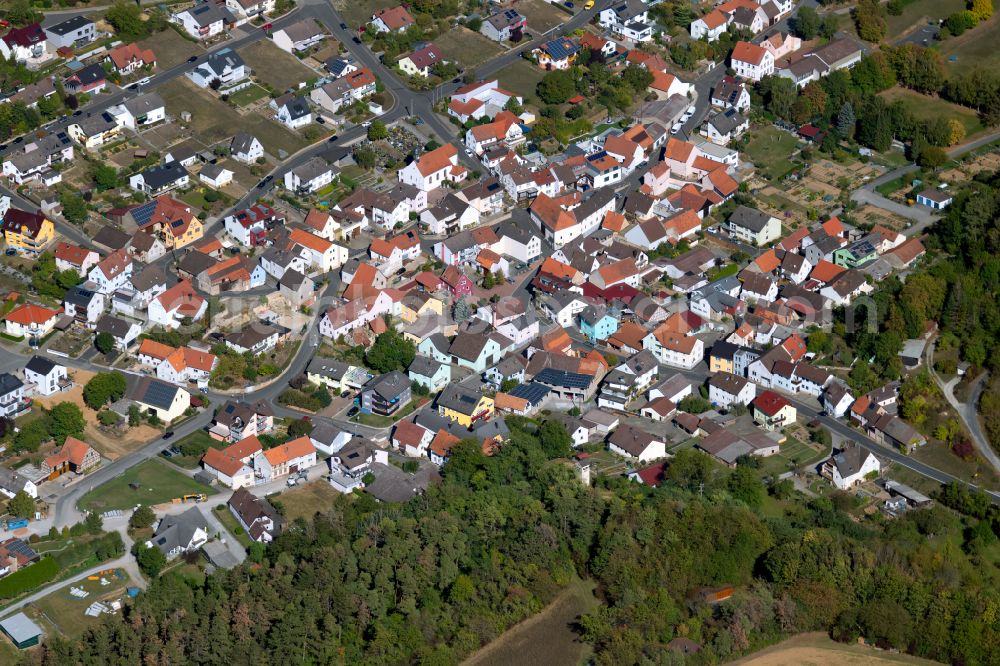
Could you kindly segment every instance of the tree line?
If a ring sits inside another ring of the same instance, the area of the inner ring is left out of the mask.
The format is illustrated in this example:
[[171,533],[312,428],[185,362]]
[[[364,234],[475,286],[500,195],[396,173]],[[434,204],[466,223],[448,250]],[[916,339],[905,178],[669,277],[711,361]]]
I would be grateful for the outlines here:
[[[492,457],[485,457],[478,442],[468,439],[455,446],[440,483],[405,504],[379,504],[365,494],[339,498],[309,520],[297,519],[272,545],[251,549],[249,561],[233,570],[216,572],[198,582],[168,572],[125,609],[73,641],[50,635],[37,659],[40,663],[301,664],[454,664],[519,621],[540,611],[574,575],[592,578],[599,586],[601,606],[579,619],[581,636],[595,646],[595,664],[680,663],[685,659],[667,646],[676,637],[687,637],[703,646],[689,663],[713,663],[745,654],[798,631],[823,630],[846,642],[862,636],[883,645],[946,662],[993,663],[1000,661],[1000,624],[995,567],[985,565],[996,555],[996,516],[958,516],[941,507],[911,512],[892,522],[877,518],[859,523],[847,516],[854,498],[840,494],[807,500],[783,483],[768,488],[755,471],[742,465],[730,471],[694,449],[676,455],[657,490],[619,478],[600,479],[598,489],[582,486],[567,459],[570,438],[559,422],[510,418],[511,441]],[[734,585],[733,598],[717,607],[702,601],[701,589]]]

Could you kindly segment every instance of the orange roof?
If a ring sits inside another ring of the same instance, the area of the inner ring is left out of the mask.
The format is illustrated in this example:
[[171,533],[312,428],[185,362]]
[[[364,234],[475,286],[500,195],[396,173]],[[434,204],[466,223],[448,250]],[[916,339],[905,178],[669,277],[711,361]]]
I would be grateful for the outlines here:
[[641,148],[636,142],[622,135],[608,136],[605,141],[604,149],[610,153],[621,156],[627,160],[635,156],[637,148]]
[[725,168],[725,164],[708,158],[701,155],[698,155],[692,163],[692,167],[708,172],[712,172],[719,168]]
[[155,299],[164,307],[164,310],[168,312],[175,310],[183,316],[194,316],[205,301],[194,289],[189,280],[180,281]]
[[250,457],[263,450],[262,445],[257,436],[249,436],[231,445],[223,450],[225,454],[231,457],[239,459],[245,459]]
[[851,408],[852,413],[860,415],[864,413],[868,409],[871,404],[871,400],[869,396],[863,395],[854,402]]
[[416,165],[418,170],[422,176],[428,176],[441,170],[452,166],[452,158],[457,157],[457,149],[451,144],[446,144],[438,148],[423,155],[417,160]]
[[311,209],[305,218],[304,223],[317,231],[324,231],[331,216],[327,212],[316,209]]
[[289,233],[289,238],[294,242],[304,247],[324,254],[334,243],[301,229],[291,229]]
[[122,69],[126,67],[133,61],[140,61],[146,65],[153,64],[156,60],[154,52],[149,49],[143,49],[134,43],[130,43],[117,47],[109,52],[109,56],[117,69]]
[[491,250],[484,248],[479,253],[477,257],[477,262],[485,268],[490,269],[494,266],[501,260],[501,256]]
[[303,436],[278,446],[264,451],[264,456],[272,466],[281,465],[297,458],[303,457],[316,452],[308,436]]
[[642,349],[643,346],[642,341],[648,333],[646,329],[634,322],[626,321],[620,325],[619,329],[608,338],[608,343],[613,346],[619,347],[626,346],[636,349]]
[[665,148],[665,159],[686,163],[690,158],[694,150],[693,144],[671,137],[668,141]]
[[449,433],[441,428],[435,436],[430,445],[429,449],[439,456],[446,457],[450,455],[450,451],[456,444],[460,442],[459,438]]
[[607,212],[602,223],[602,228],[610,230],[614,232],[621,232],[628,224],[624,215],[614,210]]
[[675,76],[669,73],[656,69],[652,69],[653,79],[649,86],[651,88],[667,93],[676,80]]
[[733,193],[738,189],[739,185],[733,178],[729,176],[725,167],[720,167],[709,173],[708,178],[716,190],[725,197]]
[[159,360],[162,360],[168,357],[178,349],[148,338],[143,339],[138,350],[138,355],[146,355]]
[[395,247],[394,245],[383,239],[373,239],[370,244],[370,253],[384,257],[390,257]]
[[59,242],[54,253],[54,258],[67,262],[76,266],[82,266],[92,251],[78,246],[63,242]]
[[196,350],[190,347],[183,347],[184,364],[188,367],[207,372],[212,370],[216,361],[216,355],[207,352]]
[[378,273],[377,269],[370,264],[364,263],[360,263],[354,273],[351,280],[351,284],[368,285],[372,285],[377,277]]
[[822,227],[829,236],[836,237],[842,236],[844,232],[844,228],[843,224],[837,216],[822,223]]
[[732,334],[740,338],[746,340],[753,336],[754,332],[752,327],[748,323],[744,323]]
[[22,304],[10,312],[5,318],[6,321],[10,321],[21,325],[40,324],[44,323],[56,317],[63,312],[62,307],[58,310],[53,310],[42,306],[31,304]]
[[541,192],[532,202],[529,209],[540,219],[545,226],[555,231],[562,230],[571,227],[576,224],[575,216],[560,207],[555,199]]
[[788,353],[792,362],[797,362],[806,354],[807,350],[805,341],[797,334],[793,334],[781,342],[781,347]]
[[501,410],[507,409],[515,411],[525,411],[528,407],[528,402],[526,399],[510,395],[502,392],[497,392],[494,398],[494,409]]
[[811,272],[809,277],[818,281],[827,283],[831,282],[842,273],[847,270],[828,261],[821,259]]
[[108,278],[113,278],[119,275],[132,260],[123,248],[111,253],[97,264],[97,268]]
[[731,56],[731,60],[749,63],[755,65],[759,65],[762,61],[768,52],[763,48],[757,45],[744,41],[740,41],[736,43]]
[[609,367],[607,361],[601,353],[596,350],[592,350],[579,360],[579,364],[580,370],[587,374],[597,374],[598,368],[603,367],[604,370],[608,370]]
[[210,447],[202,457],[201,462],[205,465],[221,472],[226,475],[231,477],[237,473],[245,464],[239,459],[228,455],[223,451]]
[[182,350],[178,348],[173,351],[165,360],[169,362],[176,372],[181,372],[185,369],[184,358],[184,354]]
[[153,225],[160,225],[175,237],[184,235],[192,223],[196,221],[196,217],[190,206],[167,195],[162,195],[156,198],[156,204],[153,213],[144,228]]
[[773,249],[768,249],[768,250],[756,258],[754,262],[763,273],[771,273],[779,267],[781,263]]
[[631,256],[626,258],[601,267],[598,271],[606,286],[618,283],[637,274],[638,270],[636,266],[635,261]]
[[689,210],[685,210],[667,220],[664,224],[665,229],[669,232],[673,231],[676,236],[680,237],[694,229],[700,228],[702,221],[694,211]]
[[784,238],[778,245],[779,248],[789,251],[797,249],[802,239],[809,235],[809,230],[805,227],[800,227]]
[[717,9],[715,9],[699,19],[711,30],[713,30],[728,22],[728,17]]
[[554,276],[563,279],[571,281],[578,275],[578,271],[571,266],[563,263],[551,257],[547,257],[540,268],[540,272]]
[[56,453],[46,458],[45,462],[52,468],[60,467],[64,462],[68,462],[78,467],[82,465],[85,457],[91,448],[88,444],[74,437],[70,436],[66,439],[61,449]]
[[541,346],[545,351],[563,353],[567,352],[572,346],[572,341],[565,329],[561,328],[555,328],[541,336]]
[[221,251],[223,248],[221,241],[216,237],[212,237],[196,245],[193,249],[204,254],[210,254]]
[[375,14],[390,30],[395,31],[408,26],[414,23],[414,19],[403,6],[396,6],[378,10]]

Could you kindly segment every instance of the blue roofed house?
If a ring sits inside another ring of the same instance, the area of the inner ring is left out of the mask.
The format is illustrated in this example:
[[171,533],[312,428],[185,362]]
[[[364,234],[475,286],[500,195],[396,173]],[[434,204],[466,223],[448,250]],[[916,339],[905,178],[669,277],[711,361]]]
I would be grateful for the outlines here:
[[619,324],[618,319],[608,307],[597,305],[590,305],[579,314],[579,330],[593,343],[604,341],[618,330]]
[[408,368],[408,376],[410,380],[426,387],[433,392],[441,390],[451,382],[451,365],[425,356],[417,355]]
[[442,363],[450,363],[452,359],[449,353],[450,343],[447,337],[440,333],[434,333],[422,340],[417,346],[417,353],[430,358]]

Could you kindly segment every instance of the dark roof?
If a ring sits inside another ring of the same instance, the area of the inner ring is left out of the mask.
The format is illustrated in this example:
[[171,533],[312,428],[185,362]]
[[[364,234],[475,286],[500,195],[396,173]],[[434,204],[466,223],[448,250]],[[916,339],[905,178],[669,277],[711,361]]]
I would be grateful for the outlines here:
[[8,209],[3,218],[3,223],[2,227],[3,231],[10,231],[14,233],[21,233],[21,228],[27,228],[29,235],[33,237],[37,235],[46,217],[38,212],[30,212],[12,207]]
[[94,63],[83,68],[68,78],[79,82],[80,85],[86,85],[105,80],[105,71],[103,67],[100,63]]
[[162,268],[155,264],[150,264],[143,267],[141,271],[133,272],[131,279],[131,283],[134,288],[139,291],[145,291],[157,285],[166,285],[167,279],[165,274]]
[[770,215],[756,209],[741,205],[735,209],[729,219],[730,223],[758,232],[764,229],[771,217]]
[[6,395],[24,386],[23,382],[15,376],[6,372],[1,374],[0,375],[0,396]]
[[36,355],[31,358],[25,366],[25,369],[41,375],[48,375],[57,364],[47,358]]
[[437,403],[439,407],[443,407],[466,415],[472,416],[476,407],[481,399],[482,393],[481,388],[475,389],[468,388],[460,384],[454,383],[449,385],[445,388],[437,399]]
[[131,394],[131,398],[136,401],[156,407],[160,409],[169,409],[177,392],[181,389],[176,386],[151,377],[142,377]]
[[410,386],[410,381],[406,375],[399,371],[394,371],[372,378],[365,386],[365,390],[370,390],[374,391],[387,400],[391,400],[400,397]]
[[116,338],[123,338],[128,332],[131,326],[126,320],[107,314],[97,321],[96,328],[97,333],[105,332],[110,334]]
[[188,175],[187,172],[179,162],[174,161],[159,165],[155,165],[145,170],[141,174],[146,185],[155,190],[165,187],[179,180]]
[[84,16],[78,15],[44,29],[47,31],[59,35],[65,35],[80,29],[88,25],[92,25],[95,23]]

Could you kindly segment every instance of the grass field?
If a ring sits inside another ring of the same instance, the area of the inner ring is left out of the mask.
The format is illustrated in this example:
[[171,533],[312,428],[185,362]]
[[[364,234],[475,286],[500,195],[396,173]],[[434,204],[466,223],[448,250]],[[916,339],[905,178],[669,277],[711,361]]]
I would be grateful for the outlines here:
[[[516,10],[526,17],[528,25],[528,31],[534,34],[543,34],[553,27],[564,22],[569,18],[570,14],[555,5],[542,0],[522,0],[516,4]],[[581,0],[580,7],[584,4]]]
[[284,91],[300,83],[317,77],[316,73],[304,65],[295,57],[281,50],[269,41],[265,40],[239,50],[240,55],[253,71],[253,78],[266,83],[279,91]]
[[818,451],[807,444],[790,437],[780,448],[779,453],[762,459],[760,470],[763,475],[777,476],[790,470],[792,465],[797,468],[817,463],[825,456],[824,452]]
[[891,664],[931,665],[935,662],[903,654],[890,653],[855,644],[844,644],[835,642],[824,633],[814,632],[796,636],[771,647],[734,662],[734,666],[795,666],[806,664],[813,666],[885,666]]
[[229,96],[229,100],[237,106],[243,107],[268,96],[268,91],[258,85],[254,84],[238,91]]
[[997,41],[1000,37],[1000,13],[995,12],[991,19],[972,30],[967,31],[960,36],[951,38],[941,43],[939,50],[945,58],[947,68],[953,72],[960,73],[980,67],[990,70],[1000,65],[1000,50],[996,46]]
[[198,88],[185,78],[179,78],[160,87],[158,91],[165,101],[168,113],[177,118],[183,110],[192,113],[191,128],[203,144],[210,145],[229,139],[240,129],[244,130],[258,138],[268,153],[276,156],[279,148],[293,154],[307,144],[302,137],[261,114],[255,113],[243,116],[208,92]]
[[[85,494],[80,503],[81,507],[88,510],[104,511],[116,509],[129,509],[137,504],[152,505],[167,502],[174,498],[193,493],[213,494],[212,489],[172,469],[156,460],[148,460],[128,470],[121,475]],[[138,489],[131,488],[129,484],[133,482],[140,484]]]
[[500,45],[480,34],[463,27],[459,27],[438,37],[434,41],[441,51],[444,58],[457,63],[463,69],[474,67],[492,58],[503,51]]
[[523,97],[526,103],[538,103],[535,90],[537,84],[543,77],[545,72],[526,60],[520,59],[500,71],[497,76],[500,86]]
[[962,0],[914,0],[905,5],[900,16],[887,15],[887,42],[892,43],[900,36],[912,28],[924,25],[931,19],[943,19],[955,12],[965,9],[967,4]]
[[888,102],[901,101],[908,110],[919,120],[931,120],[940,116],[953,117],[959,120],[965,129],[967,137],[971,137],[984,129],[977,114],[974,110],[951,103],[940,98],[921,94],[911,90],[897,87],[885,91],[879,94]]
[[70,594],[69,587],[58,590],[32,604],[33,608],[45,617],[67,638],[71,639],[79,636],[86,630],[102,623],[102,617],[92,618],[83,613],[93,602],[117,599],[124,596],[125,588],[130,582],[127,573],[119,568],[120,576],[104,576],[111,584],[103,587],[99,581],[82,580],[72,586],[88,591],[89,595],[82,599],[74,597]]
[[[174,443],[177,448],[180,448],[181,444],[190,444],[194,443],[198,444],[201,450],[206,451],[209,447],[220,449],[225,448],[229,443],[211,438],[204,430],[198,430]],[[170,459],[173,464],[189,469],[197,468],[202,454],[199,455],[183,456],[177,456]]]
[[574,627],[579,617],[595,609],[600,603],[593,594],[594,584],[588,581],[575,579],[545,609],[510,629],[475,653],[464,662],[462,666],[505,666],[512,663],[521,666],[547,666],[555,664],[565,665],[586,663],[592,652],[592,648],[588,643],[582,642]]
[[311,519],[316,512],[322,512],[329,508],[336,497],[340,495],[326,480],[318,480],[310,483],[292,488],[282,493],[276,500],[282,504],[286,518],[290,522],[300,517]]
[[166,29],[138,43],[142,49],[153,49],[156,59],[156,70],[161,72],[184,62],[192,55],[201,53],[205,50],[201,45],[193,43],[185,39],[171,29]]
[[945,444],[935,441],[919,448],[912,454],[913,458],[936,468],[941,471],[961,479],[971,480],[971,482],[990,490],[997,490],[1000,486],[1000,477],[993,471],[991,466],[983,462],[980,457],[972,461],[965,461],[953,454]]
[[792,134],[769,126],[753,132],[750,142],[744,147],[743,151],[746,156],[756,167],[758,173],[769,180],[787,173],[791,156],[798,146],[798,140]]

